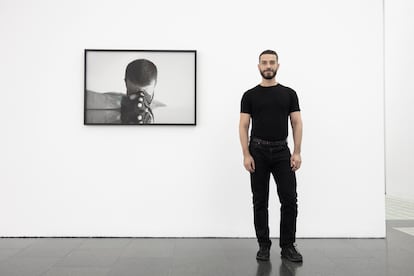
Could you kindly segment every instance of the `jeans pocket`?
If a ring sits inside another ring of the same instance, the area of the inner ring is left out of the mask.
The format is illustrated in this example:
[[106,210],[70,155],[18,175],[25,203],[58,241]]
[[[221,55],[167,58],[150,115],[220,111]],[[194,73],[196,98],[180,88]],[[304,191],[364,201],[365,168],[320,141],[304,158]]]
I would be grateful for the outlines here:
[[256,149],[260,147],[260,144],[256,142],[251,141],[249,144],[249,149]]
[[253,155],[262,154],[266,152],[266,148],[265,145],[255,142],[251,142],[249,145],[249,150],[252,156]]

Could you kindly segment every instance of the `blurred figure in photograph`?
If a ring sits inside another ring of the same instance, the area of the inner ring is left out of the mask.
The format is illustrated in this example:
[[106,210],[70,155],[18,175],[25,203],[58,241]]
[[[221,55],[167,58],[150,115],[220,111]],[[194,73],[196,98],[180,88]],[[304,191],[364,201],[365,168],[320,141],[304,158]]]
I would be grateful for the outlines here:
[[157,81],[157,68],[154,63],[146,59],[136,59],[128,64],[125,71],[125,79],[126,93],[108,92],[104,93],[100,93],[88,90],[86,92],[86,113],[85,115],[86,123],[97,124],[154,124],[154,120],[153,109],[166,105],[154,100],[154,92]]

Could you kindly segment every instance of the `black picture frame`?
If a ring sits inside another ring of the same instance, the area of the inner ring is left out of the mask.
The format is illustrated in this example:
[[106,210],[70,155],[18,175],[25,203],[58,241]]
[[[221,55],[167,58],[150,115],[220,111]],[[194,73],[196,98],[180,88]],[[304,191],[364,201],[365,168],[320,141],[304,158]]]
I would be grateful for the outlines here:
[[196,125],[196,118],[197,56],[197,50],[137,50],[115,49],[84,49],[84,125]]

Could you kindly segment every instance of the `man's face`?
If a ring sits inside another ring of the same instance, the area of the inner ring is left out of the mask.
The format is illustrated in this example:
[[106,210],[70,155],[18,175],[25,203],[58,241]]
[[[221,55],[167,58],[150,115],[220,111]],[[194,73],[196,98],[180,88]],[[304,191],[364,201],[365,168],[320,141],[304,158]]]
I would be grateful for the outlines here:
[[269,80],[274,78],[277,72],[279,65],[277,61],[276,56],[272,54],[263,54],[260,58],[258,67],[261,74],[264,79],[268,79]]
[[127,94],[129,97],[137,95],[138,92],[143,92],[148,103],[149,101],[149,104],[152,100],[154,93],[154,92],[156,81],[154,80],[148,85],[144,86],[134,83],[127,79],[125,81],[126,84]]

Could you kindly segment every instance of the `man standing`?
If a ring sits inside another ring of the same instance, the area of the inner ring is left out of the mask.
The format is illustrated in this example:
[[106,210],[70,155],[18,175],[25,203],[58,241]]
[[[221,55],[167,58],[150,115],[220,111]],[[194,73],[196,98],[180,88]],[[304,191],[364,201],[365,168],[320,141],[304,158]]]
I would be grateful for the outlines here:
[[[277,52],[270,50],[266,50],[260,54],[258,68],[262,76],[262,80],[260,84],[244,93],[241,102],[239,133],[244,159],[244,167],[250,172],[251,186],[253,197],[254,221],[256,236],[260,247],[255,259],[269,261],[271,242],[269,237],[268,214],[269,182],[271,173],[277,185],[277,191],[281,205],[280,238],[281,256],[291,261],[302,262],[302,257],[295,247],[297,208],[296,180],[295,171],[301,167],[301,157],[302,123],[298,98],[295,91],[278,83],[275,77],[279,66]],[[292,155],[287,145],[288,121],[289,117],[291,122],[294,144],[294,150]],[[248,132],[251,120],[252,126],[249,142]]]

